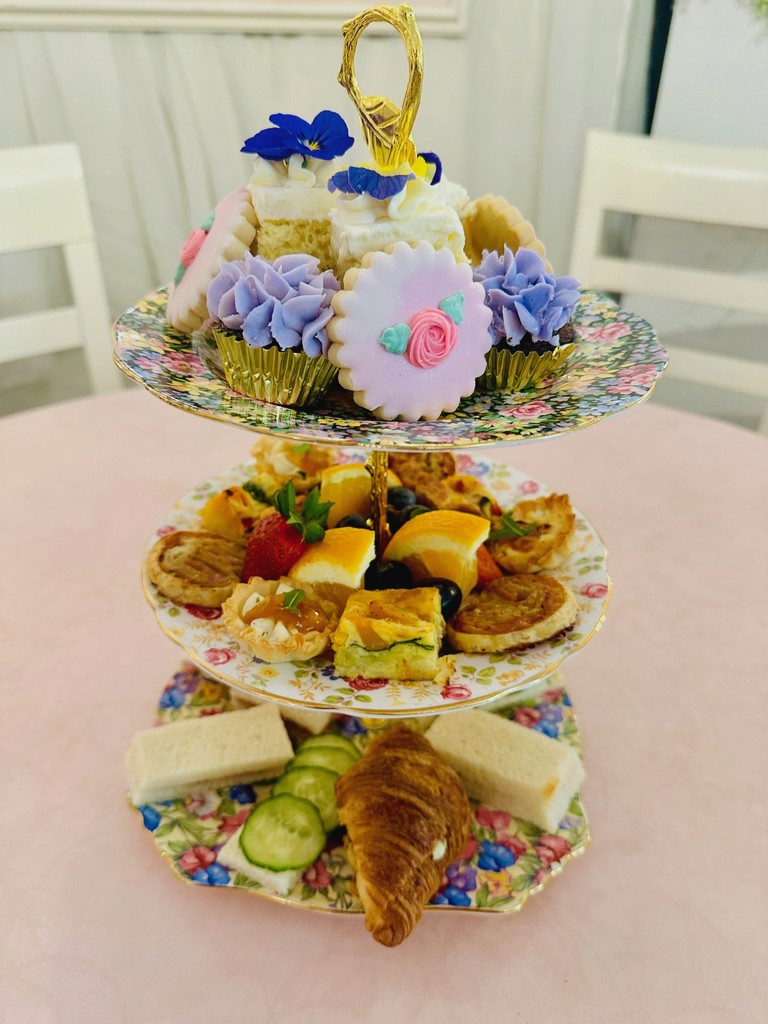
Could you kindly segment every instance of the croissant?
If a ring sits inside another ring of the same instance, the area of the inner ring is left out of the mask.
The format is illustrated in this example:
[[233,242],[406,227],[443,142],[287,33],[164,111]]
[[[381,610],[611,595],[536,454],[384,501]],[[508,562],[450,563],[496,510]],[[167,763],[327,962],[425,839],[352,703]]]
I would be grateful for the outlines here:
[[388,729],[370,743],[363,758],[346,771],[335,783],[340,822],[348,828],[345,850],[356,873],[356,884],[365,912],[365,925],[378,942],[391,947],[405,940],[421,917],[426,903],[440,885],[445,869],[459,857],[466,840],[470,818],[469,801],[458,776],[424,737],[403,726]]

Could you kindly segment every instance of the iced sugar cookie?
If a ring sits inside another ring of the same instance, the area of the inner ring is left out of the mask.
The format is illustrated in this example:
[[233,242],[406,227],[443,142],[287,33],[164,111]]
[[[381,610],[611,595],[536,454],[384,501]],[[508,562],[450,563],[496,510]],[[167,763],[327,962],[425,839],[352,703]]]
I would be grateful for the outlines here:
[[472,281],[471,267],[458,263],[450,249],[436,249],[425,241],[414,247],[400,241],[387,252],[372,253],[364,258],[362,267],[347,272],[343,289],[332,298],[335,315],[327,326],[331,344],[328,357],[340,369],[339,382],[354,394],[355,402],[381,419],[432,420],[456,408],[461,398],[474,392],[476,379],[485,369],[485,354],[490,347],[490,310],[485,304],[483,288]]
[[209,284],[219,271],[223,261],[242,259],[256,235],[256,219],[248,189],[238,188],[223,198],[206,221],[191,233],[181,250],[179,263],[167,307],[167,318],[174,328],[183,333],[191,333],[199,327],[208,316],[206,296]]

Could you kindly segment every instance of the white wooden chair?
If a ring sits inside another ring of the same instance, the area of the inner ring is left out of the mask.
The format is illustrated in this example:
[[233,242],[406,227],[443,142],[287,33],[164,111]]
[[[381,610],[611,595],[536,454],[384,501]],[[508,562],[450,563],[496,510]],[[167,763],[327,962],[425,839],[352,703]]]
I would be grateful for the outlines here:
[[111,359],[111,322],[79,151],[74,143],[0,149],[0,253],[24,252],[51,247],[62,247],[73,298],[73,306],[0,318],[0,362],[83,347],[92,389],[97,392],[113,391],[120,386],[120,375]]
[[[593,131],[588,133],[571,259],[570,272],[591,289],[656,297],[741,312],[768,316],[768,277],[680,267],[601,254],[604,216],[608,210],[697,223],[768,229],[768,149],[714,146]],[[667,345],[670,355],[667,375],[691,382],[764,398],[768,404],[768,362],[733,357],[727,353],[702,352]],[[757,429],[768,434],[768,405]]]

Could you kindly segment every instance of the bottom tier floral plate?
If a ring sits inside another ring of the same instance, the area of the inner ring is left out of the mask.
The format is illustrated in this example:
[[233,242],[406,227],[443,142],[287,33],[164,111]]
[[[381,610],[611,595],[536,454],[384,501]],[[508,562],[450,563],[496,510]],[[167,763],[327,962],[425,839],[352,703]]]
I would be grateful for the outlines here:
[[[567,560],[551,572],[574,592],[580,611],[572,631],[521,651],[492,654],[450,654],[440,681],[398,681],[341,677],[334,674],[332,661],[322,656],[307,662],[269,664],[243,650],[222,624],[220,610],[177,605],[160,593],[144,573],[144,589],[161,627],[205,673],[258,699],[327,710],[334,708],[349,714],[400,717],[439,713],[491,701],[505,694],[520,693],[556,670],[559,664],[584,646],[601,627],[609,597],[610,583],[605,564],[606,551],[595,529],[576,509],[576,534],[573,550]],[[504,508],[509,508],[522,499],[549,494],[548,487],[504,464],[463,454],[457,457],[458,472],[476,474]],[[248,480],[254,468],[242,464],[202,483],[178,502],[152,536],[149,547],[162,535],[179,529],[200,530],[200,509],[219,490]]]
[[[318,860],[306,869],[291,894],[280,898],[239,873],[235,873],[217,862],[218,850],[243,823],[255,803],[270,794],[269,784],[234,786],[219,790],[205,790],[187,798],[137,808],[156,846],[180,879],[193,884],[243,890],[283,903],[312,910],[363,913],[353,873],[344,855],[340,830],[330,834],[328,844]],[[517,910],[590,843],[589,827],[581,798],[577,793],[557,831],[547,833],[505,812],[472,802],[473,816],[462,859],[449,867],[439,889],[426,909],[509,912]],[[230,688],[202,676],[194,666],[186,662],[164,688],[159,704],[156,726],[185,717],[226,713],[243,705]],[[581,750],[578,726],[570,699],[556,678],[551,687],[532,699],[494,708],[495,712]],[[361,750],[384,723],[337,715],[328,729],[349,736]],[[422,730],[429,721],[420,717],[409,723]]]

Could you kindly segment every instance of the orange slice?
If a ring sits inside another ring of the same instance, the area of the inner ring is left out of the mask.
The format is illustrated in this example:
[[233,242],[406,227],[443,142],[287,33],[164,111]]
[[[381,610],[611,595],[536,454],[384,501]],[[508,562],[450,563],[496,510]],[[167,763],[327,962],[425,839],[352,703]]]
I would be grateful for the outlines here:
[[490,528],[488,520],[476,515],[448,510],[437,510],[416,516],[397,531],[384,552],[384,559],[404,562],[412,572],[416,581],[429,577],[438,577],[453,580],[461,589],[465,597],[476,586],[478,579],[477,551],[487,538]]
[[[320,501],[333,503],[328,516],[328,527],[334,527],[344,516],[357,514],[367,517],[371,511],[371,477],[363,463],[350,463],[328,467],[321,472],[320,485]],[[400,479],[389,469],[387,487],[401,486]]]

